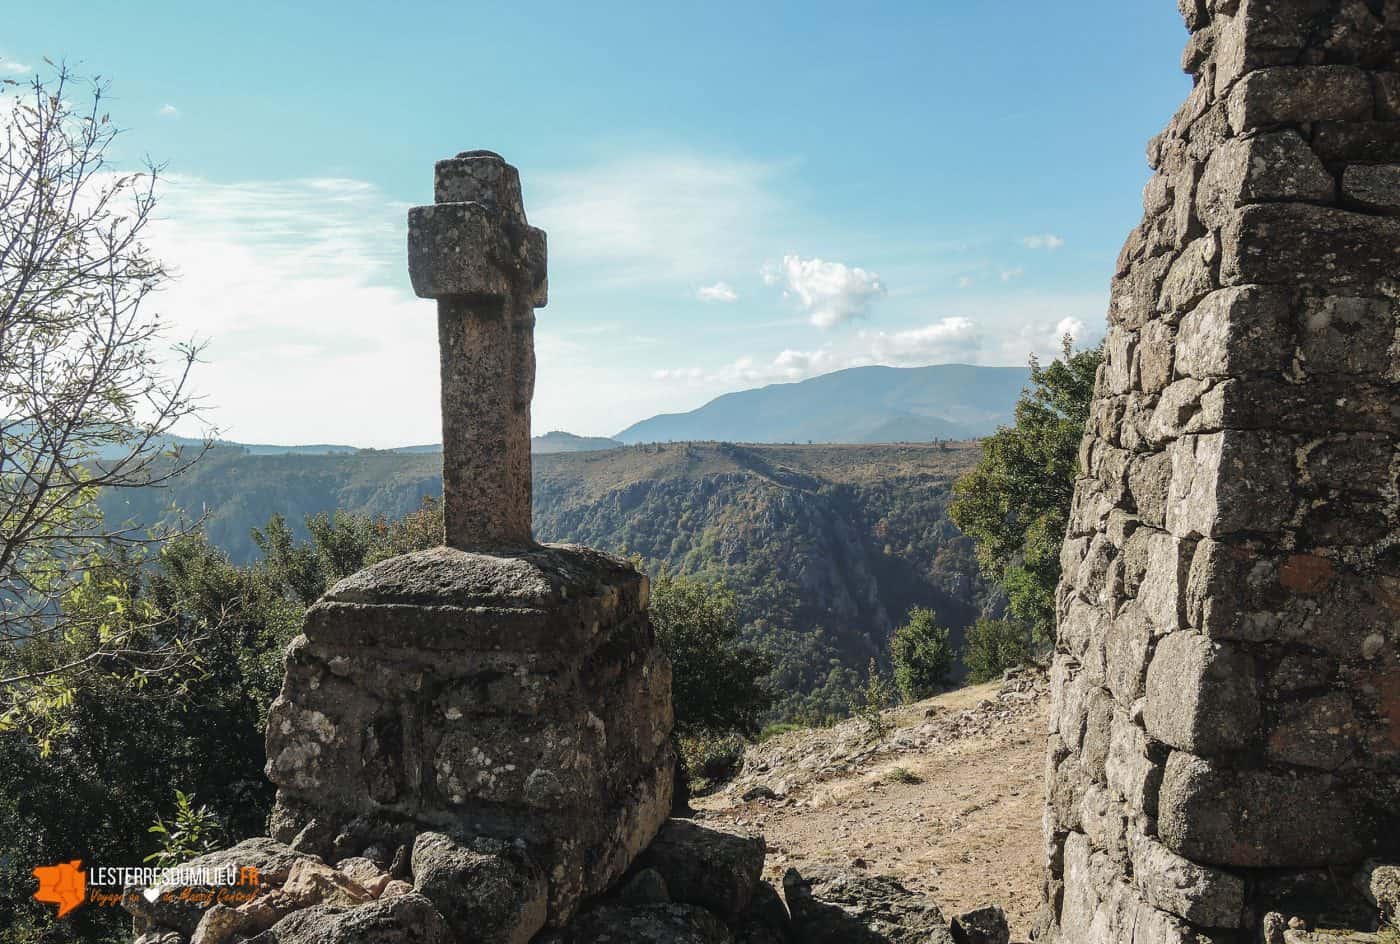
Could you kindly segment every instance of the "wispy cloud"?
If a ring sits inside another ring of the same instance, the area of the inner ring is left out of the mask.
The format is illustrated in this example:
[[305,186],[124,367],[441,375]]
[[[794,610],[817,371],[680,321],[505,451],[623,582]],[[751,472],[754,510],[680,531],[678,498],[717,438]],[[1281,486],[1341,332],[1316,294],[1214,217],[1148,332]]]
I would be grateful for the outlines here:
[[779,202],[771,187],[776,167],[756,162],[683,154],[657,154],[601,163],[576,170],[534,173],[528,185],[531,221],[549,231],[552,266],[587,266],[593,280],[613,286],[680,282],[694,284],[715,272],[749,268],[760,255],[757,236],[766,220],[777,213]]
[[963,358],[980,350],[983,344],[982,333],[974,321],[966,317],[954,316],[917,328],[888,333],[882,332],[863,334],[861,340],[865,343],[876,362],[899,366],[917,365],[937,362],[943,360]]
[[158,110],[158,114],[163,117],[178,118],[181,114],[180,110],[172,104],[166,103]]
[[13,60],[4,60],[0,59],[0,73],[12,75],[21,75],[26,74],[32,71],[32,67],[24,63]]
[[1061,248],[1065,245],[1063,238],[1053,234],[1045,233],[1025,237],[1022,241],[1027,248],[1034,250],[1044,250],[1053,252]]
[[767,263],[761,272],[767,285],[782,285],[785,297],[794,299],[813,325],[826,329],[867,316],[872,303],[887,293],[877,273],[838,262],[828,262],[818,258],[804,259],[795,254],[788,254],[778,263]]
[[720,281],[708,286],[700,287],[696,293],[699,300],[707,302],[732,303],[739,301],[739,294],[734,288],[724,281]]
[[967,289],[973,287],[974,281],[970,276],[960,276],[957,283],[959,289]]
[[971,358],[983,345],[982,333],[972,319],[950,316],[918,328],[889,332],[860,332],[851,340],[841,345],[831,344],[811,349],[787,348],[770,357],[744,356],[710,371],[696,367],[671,368],[653,371],[652,378],[708,386],[738,386],[799,380],[845,368],[874,365],[916,366]]
[[1007,283],[1018,280],[1024,276],[1025,272],[1024,268],[1020,267],[1014,267],[1001,271],[1000,278],[1002,282]]
[[[279,441],[337,441],[376,446],[434,440],[437,435],[436,325],[431,305],[413,299],[402,279],[405,207],[360,181],[304,180],[220,183],[189,176],[170,177],[150,237],[151,249],[176,272],[176,279],[148,303],[165,317],[174,338],[197,336],[210,342],[194,381],[215,408],[208,419],[234,437],[256,437]],[[391,401],[405,423],[386,423],[385,405]]]

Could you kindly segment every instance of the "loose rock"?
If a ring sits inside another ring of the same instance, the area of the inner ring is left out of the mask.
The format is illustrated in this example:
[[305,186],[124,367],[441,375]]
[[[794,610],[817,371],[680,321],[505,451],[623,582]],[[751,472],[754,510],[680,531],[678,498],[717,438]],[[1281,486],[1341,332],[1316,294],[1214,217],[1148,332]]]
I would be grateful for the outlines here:
[[708,908],[727,921],[738,917],[749,905],[761,877],[765,851],[763,837],[704,827],[687,820],[671,819],[664,825],[651,845],[638,860],[640,867],[653,869],[662,876],[673,900]]
[[863,875],[829,867],[815,867],[803,874],[789,868],[783,879],[785,897],[791,914],[796,940],[808,944],[954,944],[949,928],[936,904],[887,877]]

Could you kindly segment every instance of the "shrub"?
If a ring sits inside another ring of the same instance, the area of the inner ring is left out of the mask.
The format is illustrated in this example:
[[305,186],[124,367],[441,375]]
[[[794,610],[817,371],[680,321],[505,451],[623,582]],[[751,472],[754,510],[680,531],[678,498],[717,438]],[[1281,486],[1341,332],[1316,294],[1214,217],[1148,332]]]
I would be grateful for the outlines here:
[[862,696],[859,715],[866,725],[868,734],[875,739],[882,739],[888,732],[888,725],[883,716],[883,711],[893,706],[895,702],[893,690],[880,671],[876,662],[873,658],[869,664],[867,683]]
[[764,727],[757,738],[759,744],[778,736],[795,731],[808,730],[808,727],[800,724],[790,723],[773,723]]
[[1031,643],[1030,634],[1014,622],[982,618],[967,629],[962,655],[969,674],[968,678],[971,683],[986,682],[999,677],[1008,669],[1025,663],[1031,657]]
[[195,806],[195,799],[192,795],[177,789],[175,793],[175,815],[169,823],[160,815],[148,831],[159,836],[160,848],[142,861],[153,862],[157,868],[172,868],[214,850],[224,836],[217,815],[206,805]]
[[949,640],[949,630],[938,625],[933,611],[923,608],[915,608],[908,614],[908,622],[895,631],[891,639],[891,658],[894,668],[895,680],[901,694],[906,701],[914,701],[934,695],[946,684],[954,663],[954,653]]
[[906,768],[897,766],[885,772],[882,777],[883,782],[894,784],[918,784],[923,782],[923,778]]
[[719,732],[708,730],[699,730],[680,735],[679,740],[684,770],[688,780],[701,782],[701,788],[731,779],[741,770],[747,741],[734,731]]
[[661,574],[654,579],[649,609],[659,642],[673,663],[672,693],[678,732],[685,733],[707,731],[737,731],[750,736],[759,731],[759,719],[772,702],[772,695],[762,682],[772,667],[768,657],[739,643],[740,627],[734,595],[721,584]]

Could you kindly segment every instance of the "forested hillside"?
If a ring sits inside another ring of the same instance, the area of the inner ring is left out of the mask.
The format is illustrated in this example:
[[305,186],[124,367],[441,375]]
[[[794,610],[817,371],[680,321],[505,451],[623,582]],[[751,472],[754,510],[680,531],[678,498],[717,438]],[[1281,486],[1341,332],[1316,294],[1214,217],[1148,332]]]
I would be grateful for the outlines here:
[[[882,655],[888,634],[912,605],[932,607],[956,631],[971,621],[987,602],[970,543],[946,515],[953,481],[976,461],[975,444],[923,445],[796,446],[685,443],[635,446],[607,451],[535,456],[535,530],[540,540],[576,542],[641,556],[648,567],[724,581],[737,595],[747,638],[769,651],[776,663],[772,683],[779,695],[778,717],[814,717],[841,710],[870,658]],[[280,512],[298,530],[307,515],[340,510],[398,518],[440,492],[440,455],[385,454],[266,456],[220,448],[167,488],[104,495],[107,516],[149,522],[177,507],[190,516],[203,514],[206,533],[236,561],[247,561],[258,553],[249,532]]]

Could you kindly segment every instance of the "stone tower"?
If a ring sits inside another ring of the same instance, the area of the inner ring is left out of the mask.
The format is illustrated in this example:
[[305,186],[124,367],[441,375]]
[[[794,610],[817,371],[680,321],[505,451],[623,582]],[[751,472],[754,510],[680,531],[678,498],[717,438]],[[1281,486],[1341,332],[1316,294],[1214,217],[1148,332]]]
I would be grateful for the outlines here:
[[1117,265],[1108,335],[1064,549],[1047,778],[1047,937],[1069,944],[1109,942],[1256,942],[1268,911],[1346,923],[1352,875],[1367,857],[1400,853],[1400,527],[1396,517],[1400,404],[1400,5],[1396,0],[1180,0],[1191,35],[1183,62],[1196,81],[1184,106],[1147,150],[1154,174],[1144,193],[1144,221],[1130,236]]
[[441,348],[446,546],[385,560],[341,581],[308,611],[302,633],[288,648],[283,689],[271,709],[267,729],[267,775],[279,788],[270,826],[272,837],[335,862],[371,847],[415,849],[456,841],[460,862],[475,862],[483,846],[504,851],[512,892],[495,897],[520,911],[502,918],[516,940],[527,940],[546,923],[563,925],[583,899],[606,889],[650,842],[669,814],[674,774],[669,663],[657,644],[647,614],[648,580],[625,562],[581,547],[536,545],[531,539],[529,413],[534,378],[533,309],[545,303],[545,236],[526,222],[517,170],[492,152],[471,151],[436,164],[435,203],[409,212],[409,267],[416,293],[436,300]]

